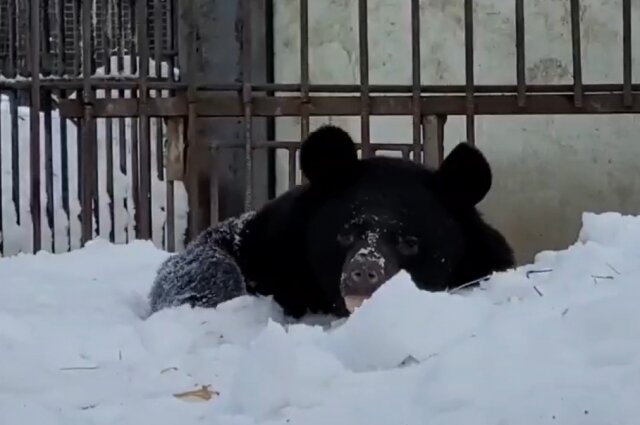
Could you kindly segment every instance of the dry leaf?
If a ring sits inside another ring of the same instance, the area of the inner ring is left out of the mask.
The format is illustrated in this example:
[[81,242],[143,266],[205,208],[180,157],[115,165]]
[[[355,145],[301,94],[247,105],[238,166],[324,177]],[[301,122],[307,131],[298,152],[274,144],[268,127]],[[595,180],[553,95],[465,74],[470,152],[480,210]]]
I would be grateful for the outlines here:
[[174,397],[187,401],[191,401],[195,402],[206,401],[210,400],[215,396],[219,396],[219,392],[210,390],[210,385],[204,385],[198,389],[175,394],[174,393]]

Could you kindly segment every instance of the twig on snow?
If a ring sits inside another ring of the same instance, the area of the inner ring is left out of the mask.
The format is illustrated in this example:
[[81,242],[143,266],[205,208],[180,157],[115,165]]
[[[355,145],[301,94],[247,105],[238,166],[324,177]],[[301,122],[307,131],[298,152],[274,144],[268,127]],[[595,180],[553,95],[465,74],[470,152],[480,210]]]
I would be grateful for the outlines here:
[[613,271],[618,275],[622,274],[615,268],[610,264],[608,262],[604,263]]
[[529,279],[531,274],[548,273],[553,271],[553,269],[541,269],[539,270],[527,270],[526,274],[526,278]]
[[534,284],[533,288],[541,298],[543,296],[543,294]]
[[64,371],[85,370],[96,370],[100,368],[96,366],[87,366],[83,367],[82,366],[78,367],[64,367],[59,369],[59,370]]
[[451,294],[452,294],[460,290],[473,285],[490,279],[490,275],[489,275],[482,277],[453,288],[446,291]]
[[615,278],[612,276],[605,276],[595,275],[591,275],[594,281],[594,284],[598,284],[598,279],[605,279],[612,280]]

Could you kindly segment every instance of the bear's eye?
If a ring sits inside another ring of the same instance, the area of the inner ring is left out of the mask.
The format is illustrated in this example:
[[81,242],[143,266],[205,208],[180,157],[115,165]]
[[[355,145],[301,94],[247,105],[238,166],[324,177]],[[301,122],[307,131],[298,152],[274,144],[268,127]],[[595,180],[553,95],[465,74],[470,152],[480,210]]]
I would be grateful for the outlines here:
[[350,245],[354,242],[355,238],[354,234],[352,233],[342,233],[338,235],[337,240],[340,245],[345,247]]
[[398,244],[398,249],[402,255],[409,256],[417,254],[419,245],[417,237],[407,236],[409,237],[400,237]]

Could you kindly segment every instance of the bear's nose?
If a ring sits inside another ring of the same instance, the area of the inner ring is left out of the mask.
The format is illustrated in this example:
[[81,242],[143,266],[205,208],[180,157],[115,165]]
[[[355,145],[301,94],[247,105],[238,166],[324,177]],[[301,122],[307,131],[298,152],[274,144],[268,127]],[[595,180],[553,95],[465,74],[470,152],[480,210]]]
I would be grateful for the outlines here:
[[376,284],[379,280],[379,275],[376,270],[368,269],[362,266],[362,268],[351,271],[351,277],[354,282],[361,282],[363,278],[367,279],[367,283]]
[[347,278],[345,282],[349,293],[366,295],[370,295],[379,285],[383,283],[384,271],[379,262],[370,260],[357,260],[349,263],[345,274]]

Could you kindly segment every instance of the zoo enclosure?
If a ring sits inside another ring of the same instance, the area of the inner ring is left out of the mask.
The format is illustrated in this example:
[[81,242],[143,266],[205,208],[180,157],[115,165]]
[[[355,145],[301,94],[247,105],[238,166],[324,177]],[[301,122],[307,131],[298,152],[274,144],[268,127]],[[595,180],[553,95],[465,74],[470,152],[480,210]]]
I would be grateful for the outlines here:
[[[2,115],[0,127],[10,126],[11,142],[3,136],[2,145],[11,144],[11,185],[0,183],[3,202],[11,196],[19,223],[21,218],[20,142],[18,108],[21,102],[29,104],[29,163],[45,165],[30,168],[28,205],[33,251],[41,250],[44,227],[51,233],[51,244],[55,252],[57,202],[62,205],[68,226],[62,230],[72,247],[73,204],[77,201],[79,246],[91,239],[104,221],[110,222],[109,239],[115,240],[114,176],[125,172],[134,214],[129,239],[152,239],[154,219],[162,221],[161,245],[171,251],[184,242],[176,228],[176,192],[183,186],[188,209],[187,240],[206,226],[243,209],[256,208],[274,193],[265,184],[273,158],[260,153],[283,149],[289,154],[289,186],[296,185],[296,155],[300,140],[274,140],[271,119],[286,116],[301,118],[300,139],[309,134],[311,116],[361,116],[361,150],[364,157],[382,150],[400,152],[405,158],[435,166],[443,157],[443,132],[447,115],[466,116],[466,140],[474,145],[476,115],[639,113],[640,107],[639,86],[632,83],[631,0],[621,0],[623,71],[620,84],[583,84],[580,27],[580,0],[570,0],[573,70],[573,85],[532,85],[525,82],[525,25],[524,0],[515,0],[516,58],[514,65],[516,85],[478,85],[474,79],[474,43],[473,0],[464,0],[465,85],[423,85],[420,77],[420,0],[411,0],[411,84],[369,84],[368,1],[358,0],[359,84],[313,84],[309,77],[309,0],[300,0],[300,83],[292,84],[274,83],[270,61],[272,39],[271,14],[274,0],[237,0],[215,9],[217,24],[229,33],[218,40],[231,41],[231,65],[221,74],[203,51],[208,32],[222,31],[204,23],[199,16],[203,2],[170,0],[128,1],[2,0],[0,29],[6,37],[0,88],[6,94],[12,112],[9,124]],[[412,116],[412,140],[403,144],[370,140],[370,116]],[[67,128],[77,128],[77,200],[71,195]],[[61,177],[55,180],[52,114],[59,113]],[[154,214],[152,193],[166,197],[164,216]],[[220,170],[235,161],[242,169],[225,182]],[[100,197],[98,169],[105,167],[106,201]],[[104,164],[98,163],[98,127],[103,133]],[[112,142],[117,138],[118,144],[116,164]],[[225,127],[222,137],[211,127]],[[100,213],[105,201],[108,219]],[[222,49],[207,54],[224,55]],[[221,78],[209,82],[211,73]],[[153,189],[165,185],[165,193]],[[233,200],[240,194],[241,206]]]

